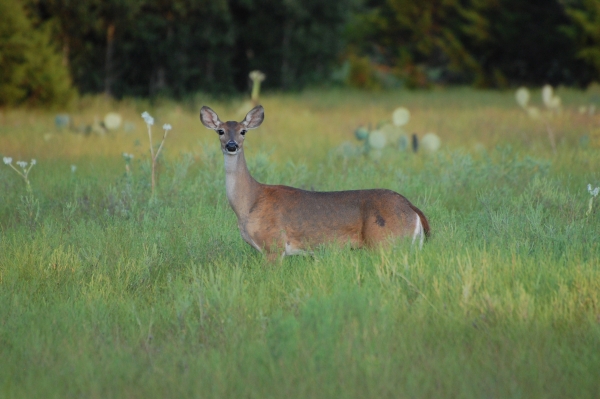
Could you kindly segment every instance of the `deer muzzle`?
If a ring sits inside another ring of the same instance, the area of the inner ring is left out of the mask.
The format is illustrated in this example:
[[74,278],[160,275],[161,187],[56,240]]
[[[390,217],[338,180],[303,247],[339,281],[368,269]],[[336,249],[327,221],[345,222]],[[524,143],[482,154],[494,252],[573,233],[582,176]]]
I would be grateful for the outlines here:
[[230,153],[235,153],[238,151],[239,147],[237,143],[235,141],[231,140],[225,145],[225,149]]

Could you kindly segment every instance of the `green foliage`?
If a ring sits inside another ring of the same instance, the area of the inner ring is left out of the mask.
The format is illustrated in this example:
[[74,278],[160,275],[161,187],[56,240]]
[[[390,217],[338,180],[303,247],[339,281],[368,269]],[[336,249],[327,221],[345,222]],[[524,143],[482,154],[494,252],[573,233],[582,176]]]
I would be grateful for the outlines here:
[[382,85],[378,77],[373,64],[368,57],[360,57],[353,54],[348,55],[348,71],[344,83],[352,87],[372,90],[377,89],[381,89]]
[[[343,48],[344,43],[343,34],[346,22],[359,2],[358,0],[347,0],[331,2],[316,0],[303,1],[295,0],[282,2],[274,0],[231,1],[235,25],[240,28],[237,44],[242,51],[238,52],[236,60],[242,65],[247,64],[253,69],[258,69],[266,73],[267,77],[265,83],[266,87],[280,87],[284,89],[297,89],[312,83],[325,81],[330,78],[332,68]],[[242,80],[247,81],[247,71],[238,71]]]
[[62,64],[62,58],[51,43],[49,30],[45,27],[33,28],[32,24],[28,19],[19,0],[5,0],[0,3],[0,105],[13,105],[25,103],[30,105],[61,106],[69,102],[74,95],[68,71]]
[[479,87],[505,87],[517,84],[585,85],[600,77],[598,66],[598,5],[596,0],[531,0],[426,0],[418,2],[403,0],[280,1],[276,0],[178,0],[167,2],[152,0],[105,1],[97,0],[49,0],[41,1],[25,0],[36,20],[53,27],[53,38],[62,50],[75,86],[83,93],[103,93],[119,98],[126,96],[188,98],[199,92],[228,95],[249,90],[248,72],[259,69],[268,76],[263,85],[266,89],[297,90],[308,86],[337,81],[364,88],[429,87],[433,84],[472,84]]
[[[577,61],[573,40],[564,32],[573,28],[561,2],[541,0],[523,2],[519,0],[470,0],[466,2],[451,0],[429,0],[416,3],[408,0],[381,0],[373,2],[370,12],[358,16],[353,23],[357,32],[351,36],[353,43],[360,49],[360,53],[369,55],[375,62],[394,67],[410,86],[425,86],[432,82],[459,83],[473,83],[478,86],[504,87],[511,83],[545,84],[585,84],[598,75],[593,73],[583,64]],[[588,21],[586,32],[597,31],[593,12],[581,11],[576,20]],[[597,7],[597,2],[590,0],[587,7]]]
[[[201,90],[211,92],[232,93],[233,87],[232,53],[235,37],[235,25],[230,14],[228,5],[222,1],[181,1],[162,3],[145,1],[127,24],[121,27],[115,40],[115,67],[119,78],[115,83],[115,92],[116,96],[129,95],[142,96],[171,95],[180,98]],[[140,69],[140,63],[146,67]]]
[[258,68],[268,76],[263,85],[267,88],[297,89],[313,83],[327,81],[344,45],[343,31],[346,21],[358,0],[345,0],[336,2],[252,0],[200,1],[180,0],[169,2],[159,2],[152,0],[133,0],[125,2],[109,2],[94,0],[83,0],[74,4],[69,0],[51,0],[38,3],[33,7],[42,19],[54,19],[58,26],[56,37],[69,52],[70,66],[76,84],[82,92],[104,92],[117,96],[172,96],[183,98],[199,91],[227,94],[248,89],[248,73]]
[[383,3],[379,9],[373,21],[378,28],[374,29],[372,40],[383,41],[383,47],[388,51],[383,55],[399,67],[401,76],[405,77],[409,86],[424,86],[428,83],[427,70],[423,67],[423,63],[428,63],[430,68],[448,67],[449,71],[456,70],[464,64],[465,52],[462,44],[458,41],[454,30],[459,21],[457,14],[459,2],[434,0],[417,3],[405,0],[390,0]]
[[570,23],[561,2],[540,0],[524,2],[517,0],[504,0],[499,2],[491,1],[477,1],[474,10],[480,16],[466,18],[466,31],[463,35],[466,47],[482,70],[481,74],[476,75],[476,82],[482,85],[501,87],[511,81],[515,83],[544,84],[587,84],[594,77],[584,65],[576,60],[574,45],[561,27]]
[[23,81],[26,66],[25,61],[25,55],[26,39],[23,35],[24,31],[19,32],[20,27],[27,24],[26,16],[22,9],[16,7],[15,12],[11,12],[10,6],[18,5],[15,0],[12,4],[5,2],[0,3],[0,7],[2,21],[0,24],[0,56],[1,58],[0,67],[2,71],[0,78],[2,81],[0,85],[0,103],[5,104],[11,102],[13,103],[21,99],[25,96],[25,90],[18,85]]
[[594,68],[598,74],[600,71],[600,2],[593,0],[582,0],[574,2],[569,2],[570,7],[567,9],[567,13],[574,23],[573,25],[565,26],[564,29],[574,41],[577,51],[577,57],[583,60]]

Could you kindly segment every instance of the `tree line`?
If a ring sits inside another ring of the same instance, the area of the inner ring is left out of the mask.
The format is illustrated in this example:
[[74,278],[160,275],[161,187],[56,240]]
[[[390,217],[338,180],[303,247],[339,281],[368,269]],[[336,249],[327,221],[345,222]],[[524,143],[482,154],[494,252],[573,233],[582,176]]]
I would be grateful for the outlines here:
[[129,96],[143,97],[168,96],[180,99],[200,91],[227,94],[248,90],[248,72],[257,69],[267,74],[266,89],[295,90],[311,85],[339,83],[368,88],[394,86],[425,87],[432,84],[468,84],[486,87],[505,87],[520,84],[559,84],[583,86],[598,78],[600,70],[600,0],[386,0],[0,0],[0,104],[66,102],[77,91],[81,93],[101,93],[118,98]]

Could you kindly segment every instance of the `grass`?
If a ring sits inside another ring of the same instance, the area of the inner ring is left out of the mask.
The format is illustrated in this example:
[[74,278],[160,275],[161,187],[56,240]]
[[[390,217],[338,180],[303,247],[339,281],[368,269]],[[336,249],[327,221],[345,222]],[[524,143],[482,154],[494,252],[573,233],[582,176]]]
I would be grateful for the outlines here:
[[[543,124],[529,119],[516,105],[512,94],[455,89],[426,92],[365,93],[348,91],[319,91],[265,97],[266,121],[260,129],[250,132],[245,143],[250,170],[259,181],[326,190],[384,187],[400,191],[424,211],[432,224],[433,236],[420,252],[402,245],[382,251],[353,251],[323,247],[312,257],[289,257],[279,267],[266,264],[263,257],[243,242],[225,196],[224,173],[216,135],[199,124],[196,104],[107,103],[87,98],[73,114],[79,124],[115,108],[136,125],[134,131],[87,137],[54,130],[52,115],[40,111],[8,110],[0,116],[0,156],[39,161],[29,175],[39,214],[31,213],[23,180],[3,164],[0,173],[0,396],[15,398],[290,397],[458,397],[597,398],[600,394],[600,213],[597,201],[589,217],[587,184],[600,185],[600,149],[580,144],[580,136],[594,134],[599,117],[579,115],[576,109],[590,100],[588,92],[562,91],[565,112],[554,119],[558,154],[553,155]],[[346,156],[340,149],[357,125],[387,119],[397,105],[407,106],[413,114],[408,128],[420,135],[433,130],[442,138],[443,149],[435,154],[387,152],[378,163],[361,156]],[[156,201],[151,201],[150,166],[145,127],[139,113],[148,109],[159,124],[173,124],[159,163]],[[240,101],[219,102],[201,98],[223,117],[239,118]],[[134,153],[130,174],[126,174],[122,152]]]

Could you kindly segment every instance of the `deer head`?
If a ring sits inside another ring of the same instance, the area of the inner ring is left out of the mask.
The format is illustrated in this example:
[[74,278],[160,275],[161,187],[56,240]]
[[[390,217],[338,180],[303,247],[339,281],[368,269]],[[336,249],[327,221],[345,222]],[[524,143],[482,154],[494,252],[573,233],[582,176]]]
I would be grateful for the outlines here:
[[258,105],[247,114],[243,121],[239,122],[232,121],[224,122],[220,121],[218,116],[210,107],[203,106],[200,111],[200,119],[203,125],[208,128],[216,131],[219,135],[222,150],[225,155],[236,155],[242,151],[244,137],[248,130],[254,129],[260,126],[264,119],[264,110],[262,106]]

